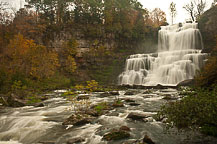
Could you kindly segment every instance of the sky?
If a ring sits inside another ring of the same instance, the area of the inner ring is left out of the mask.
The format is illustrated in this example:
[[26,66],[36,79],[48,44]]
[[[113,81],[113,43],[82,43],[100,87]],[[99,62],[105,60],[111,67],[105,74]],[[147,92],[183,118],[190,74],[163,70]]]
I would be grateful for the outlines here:
[[[175,3],[176,3],[177,15],[175,21],[175,23],[184,22],[187,18],[188,20],[189,16],[187,12],[183,9],[183,6],[191,1],[192,0],[137,0],[144,6],[142,7],[146,8],[151,11],[152,10],[155,8],[159,8],[165,12],[167,16],[167,22],[171,23],[171,20],[169,12],[169,6],[172,1]],[[16,8],[17,9],[21,8],[25,4],[25,0],[0,0],[1,1],[8,2],[11,6]],[[207,5],[206,9],[210,8],[211,4],[214,1],[212,0],[205,0],[207,1]]]
[[[171,2],[174,2],[176,4],[177,14],[176,18],[175,19],[175,23],[184,22],[185,22],[185,20],[189,18],[189,16],[185,9],[183,9],[183,6],[186,4],[190,3],[191,0],[138,0],[143,6],[143,7],[148,9],[149,10],[153,10],[155,8],[159,8],[165,12],[167,17],[167,22],[170,23],[171,23],[171,19],[169,11],[169,6]],[[205,0],[207,1],[207,5],[206,9],[210,8],[211,4],[214,1],[212,0]]]

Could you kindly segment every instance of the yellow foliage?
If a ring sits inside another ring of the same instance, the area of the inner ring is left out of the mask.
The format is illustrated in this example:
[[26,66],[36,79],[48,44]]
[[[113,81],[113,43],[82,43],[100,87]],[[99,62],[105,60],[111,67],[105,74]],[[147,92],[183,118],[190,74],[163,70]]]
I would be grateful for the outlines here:
[[88,91],[93,91],[97,90],[99,86],[97,81],[93,80],[89,81],[87,81],[87,85],[86,88],[90,90]]
[[77,52],[76,49],[78,46],[78,44],[76,40],[72,39],[69,41],[64,43],[63,46],[64,55],[66,56],[71,55],[71,56],[75,56]]
[[8,59],[7,59],[5,64],[9,71],[13,73],[17,71],[18,71],[27,75],[28,76],[39,79],[52,76],[55,72],[58,66],[59,66],[59,62],[57,53],[53,52],[49,52],[45,46],[43,46],[35,44],[33,40],[28,40],[24,38],[21,34],[18,34],[11,40],[9,45],[8,46],[7,55],[6,53]]
[[75,88],[77,90],[84,90],[85,87],[82,85],[76,85]]
[[76,68],[77,68],[75,60],[72,56],[68,56],[65,62],[65,70],[70,73],[71,73],[75,72]]

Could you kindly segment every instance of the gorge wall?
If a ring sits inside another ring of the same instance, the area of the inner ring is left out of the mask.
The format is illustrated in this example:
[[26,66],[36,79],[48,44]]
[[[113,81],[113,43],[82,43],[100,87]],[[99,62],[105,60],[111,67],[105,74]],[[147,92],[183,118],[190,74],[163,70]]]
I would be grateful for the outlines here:
[[198,22],[199,28],[203,37],[204,44],[204,48],[203,52],[212,52],[212,51],[214,48],[216,44],[217,38],[216,39],[217,35],[217,5],[215,6],[214,6],[210,9],[205,12],[201,17]]
[[90,37],[86,36],[82,30],[78,29],[64,30],[58,33],[54,33],[52,39],[47,42],[47,47],[61,53],[64,43],[68,42],[73,39],[77,42],[76,49],[76,55],[75,57],[77,65],[77,69],[73,76],[73,80],[78,83],[93,79],[99,82],[100,84],[113,85],[117,84],[117,78],[119,74],[120,74],[124,67],[125,60],[127,57],[129,55],[137,53],[148,53],[156,51],[157,47],[157,33],[158,29],[156,28],[147,35],[145,39],[138,41],[129,41],[118,39],[111,35],[107,36],[99,37]]

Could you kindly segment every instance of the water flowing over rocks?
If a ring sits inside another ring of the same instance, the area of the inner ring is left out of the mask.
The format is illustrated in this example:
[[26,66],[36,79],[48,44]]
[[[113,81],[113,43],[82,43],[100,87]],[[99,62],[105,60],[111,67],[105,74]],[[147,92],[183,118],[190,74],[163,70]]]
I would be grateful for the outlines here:
[[119,85],[143,85],[147,86],[166,85],[176,85],[180,82],[189,79],[193,79],[197,71],[204,65],[204,61],[208,55],[205,53],[201,53],[203,46],[202,37],[197,27],[197,23],[187,23],[182,26],[178,25],[166,26],[162,26],[159,32],[158,47],[158,53],[154,54],[139,54],[131,55],[126,61],[125,69],[123,73],[119,75]]
[[[169,99],[165,100],[164,96],[170,96],[173,98],[179,98],[179,92],[175,89],[170,88],[168,89],[140,89],[136,90],[134,89],[118,91],[119,95],[110,95],[107,97],[100,97],[101,93],[99,92],[94,92],[89,94],[90,108],[87,112],[82,114],[74,112],[73,103],[68,102],[64,97],[59,96],[60,91],[53,93],[50,99],[43,101],[44,106],[42,107],[28,106],[16,108],[5,108],[0,110],[0,144],[33,144],[31,143],[40,144],[48,144],[52,143],[59,144],[69,144],[73,143],[86,144],[119,144],[148,143],[165,144],[188,143],[202,143],[207,140],[209,140],[208,144],[217,143],[217,138],[209,137],[191,131],[185,132],[180,132],[175,127],[166,132],[167,126],[165,122],[166,118],[162,117],[156,115],[162,105],[173,100]],[[123,95],[128,91],[136,91],[135,95]],[[124,104],[121,108],[112,105],[117,102]],[[96,112],[96,106],[99,106],[100,111]],[[135,103],[140,105],[130,105],[130,103]],[[191,139],[188,138],[190,134]]]

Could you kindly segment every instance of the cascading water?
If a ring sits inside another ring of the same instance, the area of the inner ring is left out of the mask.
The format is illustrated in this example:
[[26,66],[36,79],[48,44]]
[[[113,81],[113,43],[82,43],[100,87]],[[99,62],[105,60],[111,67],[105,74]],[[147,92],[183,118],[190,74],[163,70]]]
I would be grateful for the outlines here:
[[207,54],[201,52],[203,48],[203,45],[201,33],[197,27],[197,23],[187,23],[182,25],[180,24],[169,26],[162,26],[159,32],[158,43],[158,53],[146,54],[140,54],[132,55],[126,60],[125,71],[119,75],[119,84],[124,85],[141,85],[154,86],[158,84],[165,85],[176,85],[181,81],[189,79],[193,79],[197,70],[198,70],[202,67],[207,56]]

